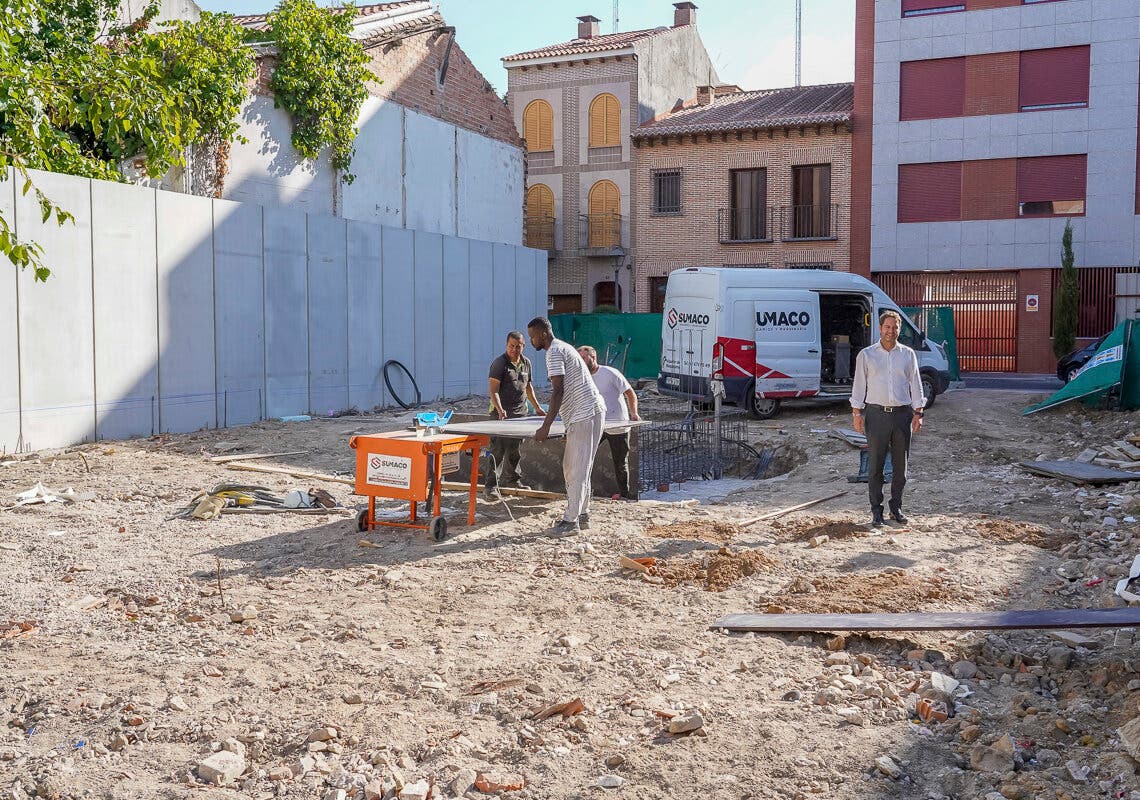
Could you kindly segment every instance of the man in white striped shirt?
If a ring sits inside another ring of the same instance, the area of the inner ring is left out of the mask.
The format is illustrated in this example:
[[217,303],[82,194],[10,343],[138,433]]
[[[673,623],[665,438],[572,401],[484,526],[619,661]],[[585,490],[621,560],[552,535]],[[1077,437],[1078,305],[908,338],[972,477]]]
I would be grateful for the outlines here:
[[535,440],[540,442],[546,440],[555,417],[560,413],[566,428],[566,439],[563,466],[568,502],[563,518],[553,529],[558,533],[574,533],[589,526],[589,509],[593,461],[604,429],[605,401],[595,384],[584,361],[573,346],[554,337],[550,321],[544,317],[537,317],[528,324],[528,332],[535,350],[546,352],[547,372],[552,384],[552,393],[544,421],[535,434]]
[[891,454],[893,472],[889,506],[891,519],[903,525],[908,521],[902,511],[903,490],[906,483],[907,460],[911,436],[920,430],[926,401],[923,394],[917,356],[915,350],[897,341],[902,324],[901,315],[890,309],[880,316],[880,341],[858,352],[852,389],[851,402],[855,431],[866,434],[868,451],[868,485],[873,527],[883,526],[883,472],[887,451]]

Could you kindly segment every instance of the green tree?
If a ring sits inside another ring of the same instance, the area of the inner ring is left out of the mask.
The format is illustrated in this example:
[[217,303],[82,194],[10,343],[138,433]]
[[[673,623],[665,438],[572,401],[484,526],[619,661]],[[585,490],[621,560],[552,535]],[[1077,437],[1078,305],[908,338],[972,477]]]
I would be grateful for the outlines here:
[[1062,238],[1062,251],[1060,284],[1058,294],[1054,304],[1053,337],[1052,348],[1055,356],[1059,358],[1072,351],[1074,347],[1079,308],[1079,285],[1072,245],[1072,232],[1071,223],[1067,223]]

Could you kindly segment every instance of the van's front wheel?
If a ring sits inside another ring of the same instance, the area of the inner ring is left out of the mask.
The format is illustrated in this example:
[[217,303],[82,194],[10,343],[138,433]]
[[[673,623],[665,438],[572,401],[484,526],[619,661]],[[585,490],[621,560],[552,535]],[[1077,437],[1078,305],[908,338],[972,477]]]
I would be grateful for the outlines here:
[[773,418],[778,415],[781,403],[779,399],[767,398],[757,398],[755,394],[755,389],[754,384],[749,384],[746,390],[745,403],[747,409],[755,418],[764,420]]
[[921,372],[921,384],[923,393],[926,400],[925,408],[929,408],[934,404],[937,393],[938,382],[935,375],[928,372]]

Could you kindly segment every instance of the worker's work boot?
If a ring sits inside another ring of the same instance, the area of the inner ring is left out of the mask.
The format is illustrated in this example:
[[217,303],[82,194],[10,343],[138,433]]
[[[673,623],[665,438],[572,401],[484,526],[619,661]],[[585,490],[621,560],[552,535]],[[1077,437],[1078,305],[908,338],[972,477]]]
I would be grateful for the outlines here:
[[882,507],[872,508],[872,519],[871,523],[872,527],[878,528],[883,526],[884,522],[883,510]]
[[579,516],[578,521],[579,528],[582,530],[586,530],[590,529],[590,518],[588,513],[584,513]]
[[578,521],[571,521],[561,520],[550,530],[557,535],[573,535],[580,532]]
[[901,506],[897,507],[892,507],[890,510],[890,517],[895,522],[903,525],[907,524],[908,520],[902,512],[901,510]]

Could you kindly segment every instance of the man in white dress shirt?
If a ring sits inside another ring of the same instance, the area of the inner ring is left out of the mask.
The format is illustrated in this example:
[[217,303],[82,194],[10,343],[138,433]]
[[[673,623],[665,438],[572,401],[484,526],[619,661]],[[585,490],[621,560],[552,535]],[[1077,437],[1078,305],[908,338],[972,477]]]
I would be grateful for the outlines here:
[[900,524],[908,522],[902,511],[902,504],[911,435],[921,429],[925,404],[916,353],[913,349],[897,341],[903,320],[897,312],[889,310],[880,315],[880,341],[858,352],[852,390],[851,403],[855,430],[866,435],[868,444],[868,483],[873,527],[883,526],[883,470],[887,452],[891,454],[893,473],[889,506],[891,519]]

